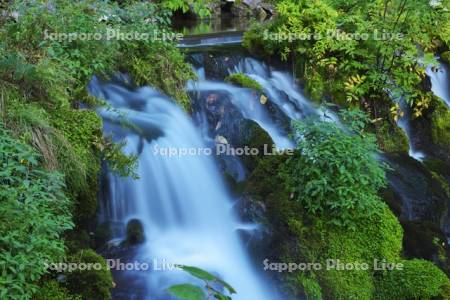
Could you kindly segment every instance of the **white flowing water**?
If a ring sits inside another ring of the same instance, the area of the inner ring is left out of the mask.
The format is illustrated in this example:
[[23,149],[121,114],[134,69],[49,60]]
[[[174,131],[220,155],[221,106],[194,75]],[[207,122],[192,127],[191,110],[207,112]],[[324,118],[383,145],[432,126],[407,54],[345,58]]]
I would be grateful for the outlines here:
[[[232,210],[232,204],[214,161],[213,157],[199,152],[195,155],[170,156],[163,151],[190,149],[205,149],[203,141],[189,117],[168,98],[149,88],[142,88],[132,92],[113,84],[103,84],[93,79],[90,90],[93,95],[105,99],[114,109],[98,111],[105,121],[105,135],[114,130],[127,141],[127,152],[139,154],[138,180],[121,178],[109,172],[109,197],[106,207],[102,208],[103,218],[112,221],[125,223],[135,218],[142,222],[146,241],[138,250],[136,261],[191,265],[199,267],[219,276],[233,286],[237,292],[233,299],[243,300],[258,299],[274,299],[260,275],[254,269],[236,231],[240,225]],[[171,299],[164,289],[173,284],[184,283],[192,279],[180,270],[161,270],[159,271],[146,271],[142,276],[148,291],[146,299]],[[119,126],[124,118],[138,128],[128,129]]]
[[438,68],[434,68],[430,66],[426,68],[426,74],[430,77],[432,88],[433,93],[444,101],[450,109],[450,86],[449,69],[447,65],[441,64]]
[[403,113],[403,116],[398,119],[397,124],[404,132],[408,138],[409,150],[408,152],[409,156],[419,161],[421,161],[425,158],[425,154],[422,152],[416,149],[412,139],[413,134],[411,128],[410,124],[411,116],[411,109],[404,100],[400,100],[399,103],[401,109]]
[[[338,118],[332,111],[325,109],[318,109],[303,95],[301,90],[295,83],[293,79],[288,73],[272,70],[263,63],[251,58],[245,58],[237,65],[232,69],[228,70],[230,74],[237,73],[241,73],[245,74],[259,83],[263,88],[263,94],[267,97],[269,101],[277,106],[289,120],[298,120],[306,117],[315,115],[326,121],[339,122]],[[287,137],[287,133],[278,126],[277,121],[270,113],[267,105],[262,103],[258,93],[247,88],[243,88],[223,82],[207,80],[205,74],[204,67],[196,70],[198,80],[189,82],[188,86],[188,90],[192,92],[221,92],[230,95],[231,104],[237,108],[244,118],[255,121],[263,129],[269,134],[278,149],[288,149],[294,147],[294,143]]]
[[292,141],[288,139],[286,135],[274,122],[267,111],[265,106],[259,102],[260,100],[253,91],[245,88],[240,88],[226,83],[203,80],[196,82],[190,82],[188,85],[188,89],[195,92],[202,91],[219,91],[227,93],[231,96],[231,103],[238,108],[244,118],[252,120],[259,124],[272,138],[278,149],[285,149],[291,148],[294,146]]

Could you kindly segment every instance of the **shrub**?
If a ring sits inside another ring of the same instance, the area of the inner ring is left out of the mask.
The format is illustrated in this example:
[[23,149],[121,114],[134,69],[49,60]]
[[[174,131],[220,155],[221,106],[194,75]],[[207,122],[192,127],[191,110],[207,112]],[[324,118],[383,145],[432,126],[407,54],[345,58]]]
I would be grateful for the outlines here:
[[285,172],[286,180],[290,190],[294,195],[294,199],[302,204],[309,213],[325,216],[335,225],[354,227],[354,220],[361,217],[365,218],[372,213],[380,202],[377,194],[379,189],[385,185],[385,174],[382,165],[375,159],[374,155],[378,150],[373,136],[358,132],[348,133],[341,129],[338,124],[316,120],[294,123],[295,135],[298,145],[298,154],[289,160]]

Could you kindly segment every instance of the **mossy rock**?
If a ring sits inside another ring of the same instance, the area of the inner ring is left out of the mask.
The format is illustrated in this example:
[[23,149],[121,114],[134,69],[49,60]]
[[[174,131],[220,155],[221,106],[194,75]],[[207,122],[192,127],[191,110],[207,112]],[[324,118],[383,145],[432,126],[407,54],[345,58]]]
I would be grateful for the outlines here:
[[66,288],[62,286],[55,280],[48,280],[42,284],[37,292],[33,297],[33,299],[38,300],[80,300],[83,299],[79,296],[72,295]]
[[378,144],[381,150],[388,153],[399,152],[403,152],[407,153],[409,151],[409,147],[408,138],[404,132],[397,126],[393,125],[386,121],[385,121],[376,127],[376,133]]
[[319,272],[318,277],[326,295],[331,299],[371,299],[375,289],[375,285],[372,266],[375,259],[380,260],[385,259],[389,262],[395,262],[399,260],[402,246],[402,239],[403,231],[398,221],[394,215],[386,205],[382,205],[376,215],[359,221],[358,224],[358,230],[353,231],[327,226],[324,229],[326,244],[323,245],[323,252],[320,256],[322,261],[329,259],[338,259],[344,263],[365,263],[369,266],[369,270],[349,270],[345,271],[337,270],[324,270]]
[[446,51],[442,53],[441,54],[440,56],[442,60],[448,64],[450,64],[450,51]]
[[386,271],[380,279],[379,279],[376,299],[384,300],[409,299],[450,299],[450,282],[447,276],[438,268],[433,263],[423,260],[415,259],[400,261],[403,265],[403,270],[395,269],[391,271]]
[[242,73],[236,73],[230,75],[225,78],[225,81],[234,84],[238,86],[255,90],[262,93],[263,92],[263,88],[257,81]]
[[111,296],[110,290],[114,285],[111,273],[106,264],[104,258],[91,249],[84,249],[68,257],[68,262],[79,264],[80,268],[82,263],[91,266],[90,269],[82,270],[78,269],[74,271],[66,273],[66,286],[71,293],[81,295],[83,299],[110,300]]
[[253,155],[246,155],[241,158],[246,168],[251,171],[257,166],[258,162],[263,156],[265,147],[270,152],[274,144],[273,140],[270,136],[265,130],[260,127],[260,125],[253,121],[248,121],[245,128],[246,136],[244,141],[242,145],[238,145],[238,147],[244,147],[246,146],[253,149],[258,149],[259,153],[257,156]]
[[143,226],[140,220],[136,219],[132,219],[127,223],[126,232],[126,243],[129,245],[135,245],[143,242],[144,240],[144,231]]
[[100,171],[101,164],[100,153],[96,146],[102,138],[102,121],[98,115],[93,111],[88,110],[66,109],[60,109],[51,114],[52,120],[52,125],[62,134],[61,149],[58,154],[58,160],[66,179],[67,188],[71,196],[76,200],[74,208],[74,218],[77,225],[83,228],[87,228],[92,224],[96,214],[97,204],[98,182],[97,177]]
[[447,150],[450,151],[450,111],[440,99],[435,98],[433,105],[435,106],[433,111],[431,115],[431,130],[432,140],[434,144]]

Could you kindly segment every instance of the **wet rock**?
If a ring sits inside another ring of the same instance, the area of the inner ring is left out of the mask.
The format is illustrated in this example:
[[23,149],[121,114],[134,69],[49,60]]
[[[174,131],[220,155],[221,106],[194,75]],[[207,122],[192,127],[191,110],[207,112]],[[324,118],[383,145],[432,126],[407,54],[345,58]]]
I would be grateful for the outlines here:
[[398,201],[396,205],[401,205],[401,213],[400,218],[403,220],[419,220],[432,222],[437,225],[441,224],[447,212],[449,201],[448,195],[441,182],[421,163],[404,154],[384,155],[392,170],[387,171],[387,176],[389,185]]
[[115,222],[109,221],[101,224],[96,228],[94,235],[95,244],[95,248],[98,249],[106,246],[107,242],[111,240],[113,238],[122,234],[124,228],[124,224],[119,222]]
[[440,56],[443,61],[449,64],[450,64],[450,51],[448,51],[441,53],[441,55]]
[[403,248],[405,257],[410,259],[415,258],[420,258],[430,260],[439,263],[446,252],[446,239],[444,234],[437,224],[425,221],[402,221],[401,223],[404,230]]
[[436,97],[433,97],[430,107],[424,114],[422,117],[413,119],[411,123],[411,128],[414,133],[416,147],[427,154],[431,157],[444,161],[446,164],[450,164],[450,144],[449,140],[450,122],[450,112],[443,102]]
[[275,9],[274,5],[270,3],[263,2],[258,5],[259,9],[264,11],[265,12],[267,16],[271,16],[275,15]]
[[256,262],[260,262],[269,251],[270,242],[273,234],[265,224],[267,223],[265,216],[266,210],[265,206],[262,202],[253,200],[249,195],[243,195],[238,201],[235,206],[235,208],[240,218],[247,226],[238,229],[242,240],[252,255],[251,256]]
[[126,232],[126,243],[130,245],[135,245],[143,242],[144,240],[144,232],[142,224],[140,220],[136,219],[132,219],[127,223]]

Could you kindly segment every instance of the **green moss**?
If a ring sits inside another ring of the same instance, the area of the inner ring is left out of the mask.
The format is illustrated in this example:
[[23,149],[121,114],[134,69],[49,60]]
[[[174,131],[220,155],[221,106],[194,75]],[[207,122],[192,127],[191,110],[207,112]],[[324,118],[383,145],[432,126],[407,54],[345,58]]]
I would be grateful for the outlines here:
[[299,276],[298,277],[298,282],[303,288],[308,300],[321,300],[322,298],[322,291],[320,286],[317,280],[310,277],[304,276],[303,274]]
[[259,161],[263,155],[265,149],[270,151],[274,144],[270,135],[255,122],[249,121],[247,126],[245,126],[245,134],[246,136],[244,141],[242,147],[246,146],[253,149],[258,149],[260,155],[247,155],[242,158],[242,160],[246,168],[251,171],[256,167]]
[[408,139],[406,135],[398,126],[392,125],[388,121],[383,121],[382,123],[376,126],[376,131],[377,141],[379,146],[381,150],[388,153],[397,152],[408,152],[409,148]]
[[62,286],[55,280],[48,280],[50,281],[45,281],[41,287],[40,287],[38,292],[34,295],[33,299],[38,300],[81,300],[81,297],[72,295],[66,288]]
[[404,265],[402,270],[395,269],[395,270],[385,272],[379,280],[378,291],[376,299],[384,300],[397,299],[431,299],[435,297],[438,299],[449,299],[450,282],[445,274],[429,261],[415,259],[413,260],[405,260],[401,262]]
[[432,139],[433,143],[437,145],[450,151],[450,111],[440,99],[435,98],[433,103],[434,109],[431,115],[431,131]]
[[[80,263],[88,263],[93,267],[89,269],[72,271],[66,274],[67,280],[67,288],[74,294],[82,295],[83,299],[90,299],[107,300],[111,299],[110,289],[113,287],[113,279],[111,273],[108,269],[105,260],[91,249],[85,249],[67,258],[69,262]],[[94,267],[95,266],[100,266],[100,268]]]
[[186,81],[195,77],[190,65],[185,62],[183,54],[173,45],[166,43],[153,43],[150,45],[142,45],[138,48],[130,45],[129,49],[124,49],[122,60],[120,67],[130,73],[133,80],[138,86],[149,85],[154,87],[174,98],[186,111],[190,111],[191,107],[190,100],[186,92],[185,87]]
[[279,171],[284,167],[287,156],[272,156],[262,158],[248,180],[246,191],[255,199],[264,202],[267,209],[267,216],[271,227],[274,231],[273,251],[280,254],[280,260],[286,262],[320,262],[324,267],[328,259],[338,259],[342,262],[367,263],[370,269],[359,271],[343,271],[323,269],[308,275],[306,279],[295,273],[287,275],[292,287],[292,292],[298,294],[302,290],[308,293],[312,299],[320,299],[318,295],[322,295],[325,299],[372,299],[375,292],[375,283],[373,275],[373,259],[385,259],[390,262],[399,261],[402,244],[402,229],[397,219],[385,204],[380,203],[375,213],[370,217],[357,219],[356,230],[349,230],[330,224],[325,217],[319,218],[305,212],[304,208],[297,202],[291,200],[290,194],[287,190]]
[[[299,243],[306,244],[303,252],[308,259],[313,257],[325,267],[328,259],[338,260],[342,263],[364,263],[369,266],[369,270],[347,270],[323,269],[315,273],[322,288],[323,293],[327,299],[371,299],[375,289],[375,284],[373,276],[373,263],[374,259],[380,260],[385,259],[389,262],[399,261],[402,244],[402,230],[399,222],[387,206],[383,205],[375,216],[358,222],[358,230],[352,231],[329,225],[322,225],[326,222],[316,222],[314,227],[307,226],[308,231],[304,232],[306,226],[292,226],[291,228],[296,235]],[[308,230],[318,230],[320,234],[309,235]],[[308,244],[311,239],[307,236],[313,237],[317,240],[311,243],[311,248]]]
[[450,64],[450,51],[447,51],[442,53],[441,54],[440,56],[442,60],[449,64]]
[[241,73],[237,73],[227,76],[225,79],[226,82],[229,82],[239,86],[255,90],[259,92],[263,92],[263,88],[258,82],[246,75]]
[[97,195],[98,187],[97,176],[100,170],[100,150],[97,148],[102,138],[102,122],[98,115],[93,111],[87,110],[62,109],[51,113],[52,125],[60,131],[58,158],[59,164],[66,175],[66,180],[68,188],[72,196],[76,201],[75,211],[74,216],[77,224],[83,226],[90,222],[95,216],[97,205]]

